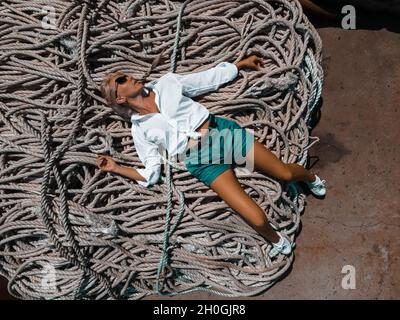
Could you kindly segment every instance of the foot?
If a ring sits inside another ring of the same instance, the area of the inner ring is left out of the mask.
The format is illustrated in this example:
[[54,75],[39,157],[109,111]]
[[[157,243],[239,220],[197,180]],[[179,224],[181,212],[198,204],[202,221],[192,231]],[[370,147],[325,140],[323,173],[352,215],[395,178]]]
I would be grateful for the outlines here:
[[272,247],[268,254],[269,257],[272,258],[281,253],[285,255],[289,255],[292,251],[292,247],[290,242],[278,232],[280,239],[278,243],[272,243]]
[[321,180],[316,174],[315,176],[315,180],[311,182],[307,181],[306,182],[310,190],[314,195],[318,196],[322,196],[326,194],[326,182],[325,180]]

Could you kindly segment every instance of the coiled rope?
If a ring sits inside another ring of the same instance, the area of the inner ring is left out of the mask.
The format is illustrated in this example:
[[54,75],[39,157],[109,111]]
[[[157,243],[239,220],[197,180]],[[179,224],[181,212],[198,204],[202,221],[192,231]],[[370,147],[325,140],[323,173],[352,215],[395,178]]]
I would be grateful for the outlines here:
[[[151,294],[174,295],[199,290],[230,297],[251,296],[264,291],[285,275],[294,258],[281,256],[272,262],[267,256],[270,246],[211,190],[169,157],[164,156],[166,181],[147,189],[121,176],[99,171],[95,165],[95,153],[108,153],[122,165],[142,167],[132,142],[130,124],[112,112],[100,97],[97,85],[107,73],[121,70],[153,80],[168,72],[186,73],[204,70],[222,61],[235,62],[251,54],[258,54],[268,61],[262,71],[241,72],[235,81],[206,96],[196,99],[214,113],[234,120],[253,131],[256,137],[285,162],[306,164],[309,149],[319,138],[309,136],[311,114],[321,95],[323,76],[321,65],[321,40],[296,1],[195,0],[191,1],[51,1],[31,1],[11,0],[0,3],[0,76],[3,81],[0,85],[0,273],[9,280],[8,289],[14,297],[36,299],[139,299]],[[235,168],[238,178],[247,193],[259,204],[275,227],[294,241],[306,197],[297,183],[285,183],[263,174]],[[42,24],[54,10],[55,22],[50,29]]]

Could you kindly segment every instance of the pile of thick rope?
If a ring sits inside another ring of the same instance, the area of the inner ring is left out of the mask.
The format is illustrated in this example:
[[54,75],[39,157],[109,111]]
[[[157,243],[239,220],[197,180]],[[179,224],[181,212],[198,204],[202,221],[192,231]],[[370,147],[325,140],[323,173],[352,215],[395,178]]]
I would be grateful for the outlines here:
[[[165,161],[167,178],[148,188],[121,176],[100,171],[95,164],[96,154],[109,154],[122,166],[142,167],[131,136],[130,124],[107,107],[98,90],[98,85],[106,74],[120,70],[151,81],[170,71],[182,74],[205,70],[223,61],[235,62],[255,53],[267,61],[261,71],[241,70],[237,79],[216,91],[195,99],[207,107],[210,112],[236,121],[254,133],[256,138],[285,162],[306,165],[309,149],[319,138],[309,136],[311,114],[320,97],[323,75],[321,65],[321,40],[296,1],[199,0],[182,2],[165,0],[153,1],[39,1],[8,0],[0,3],[0,231],[0,274],[7,278],[9,292],[17,298],[43,299],[139,299],[151,294],[174,295],[201,290],[229,297],[251,296],[263,292],[286,274],[293,260],[293,255],[270,259],[267,254],[271,247],[263,238],[209,188],[181,167]],[[297,183],[285,183],[260,172],[238,167],[234,169],[243,188],[264,211],[271,223],[294,243],[306,197]]]

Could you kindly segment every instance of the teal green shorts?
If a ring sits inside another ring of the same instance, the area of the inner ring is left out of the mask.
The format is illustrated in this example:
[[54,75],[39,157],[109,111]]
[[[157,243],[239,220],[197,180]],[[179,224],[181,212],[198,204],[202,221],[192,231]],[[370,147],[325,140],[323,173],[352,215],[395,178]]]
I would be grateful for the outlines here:
[[215,178],[228,169],[246,163],[246,156],[254,143],[254,135],[245,128],[240,126],[237,122],[214,115],[210,113],[209,121],[209,129],[205,136],[202,137],[197,144],[186,150],[184,163],[189,172],[209,187]]

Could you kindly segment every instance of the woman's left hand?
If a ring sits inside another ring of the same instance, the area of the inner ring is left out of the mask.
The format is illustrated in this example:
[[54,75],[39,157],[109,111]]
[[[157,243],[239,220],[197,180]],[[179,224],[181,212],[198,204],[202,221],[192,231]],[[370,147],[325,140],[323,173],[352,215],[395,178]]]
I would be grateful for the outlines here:
[[247,67],[254,70],[259,71],[261,70],[261,68],[264,64],[264,62],[262,58],[261,58],[256,55],[252,55],[248,57],[239,62],[238,66],[244,68],[242,67]]

